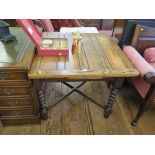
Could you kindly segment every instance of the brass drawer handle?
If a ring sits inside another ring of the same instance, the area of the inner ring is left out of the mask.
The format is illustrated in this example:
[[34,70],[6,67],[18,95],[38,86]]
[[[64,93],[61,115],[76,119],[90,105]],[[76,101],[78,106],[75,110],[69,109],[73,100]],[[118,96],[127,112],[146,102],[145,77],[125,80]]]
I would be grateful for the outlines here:
[[6,80],[8,77],[9,76],[5,73],[0,73],[0,80]]
[[18,101],[14,100],[13,100],[9,102],[9,105],[12,106],[17,106],[18,105]]
[[12,89],[6,89],[8,88],[4,89],[3,90],[4,95],[10,95],[16,90]]
[[22,115],[24,113],[21,111],[16,111],[14,110],[12,111],[13,115],[18,116]]

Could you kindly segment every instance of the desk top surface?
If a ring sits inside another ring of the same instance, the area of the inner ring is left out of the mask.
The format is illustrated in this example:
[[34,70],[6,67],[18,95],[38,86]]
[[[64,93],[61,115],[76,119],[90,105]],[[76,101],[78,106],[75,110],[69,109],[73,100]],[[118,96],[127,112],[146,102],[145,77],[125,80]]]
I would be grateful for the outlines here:
[[15,35],[16,39],[17,39],[16,41],[12,41],[7,43],[2,43],[4,42],[0,41],[0,70],[11,69],[24,69],[28,70],[30,67],[34,54],[34,46],[33,44],[21,28],[17,27],[11,27],[10,30],[11,34]]
[[48,79],[71,80],[98,79],[118,77],[131,77],[138,76],[139,73],[130,62],[123,52],[119,47],[115,41],[111,37],[101,34],[82,34],[82,39],[80,45],[79,50],[73,54],[71,50],[72,40],[72,34],[52,33],[44,33],[43,36],[48,38],[53,37],[67,37],[69,42],[69,56],[59,56],[41,57],[36,54],[33,61],[31,68],[28,75],[30,79]]

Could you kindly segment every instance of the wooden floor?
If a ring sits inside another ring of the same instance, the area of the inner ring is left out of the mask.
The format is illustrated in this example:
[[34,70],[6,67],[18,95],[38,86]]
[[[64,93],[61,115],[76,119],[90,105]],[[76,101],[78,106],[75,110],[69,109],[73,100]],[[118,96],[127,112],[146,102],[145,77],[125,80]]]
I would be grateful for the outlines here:
[[[74,134],[87,135],[96,134],[94,135],[103,134],[101,135],[110,134],[151,134],[155,134],[155,110],[152,109],[146,112],[144,116],[137,127],[133,127],[129,124],[135,115],[138,109],[138,104],[141,100],[137,96],[137,95],[132,89],[125,85],[120,91],[117,96],[114,107],[113,113],[109,119],[104,119],[103,115],[103,111],[102,109],[86,99],[75,92],[57,105],[49,113],[49,119],[45,121],[42,121],[40,125],[12,126],[14,127],[3,127],[0,123],[0,134],[9,134],[13,135],[18,134],[49,134],[58,135],[63,134],[67,135]],[[106,86],[105,82],[87,82],[81,89],[87,94],[97,100],[100,104],[104,105],[107,101],[109,95],[109,91]],[[49,104],[56,100],[71,89],[60,83],[52,83],[48,82],[45,87],[46,101]],[[78,83],[71,83],[75,85]]]

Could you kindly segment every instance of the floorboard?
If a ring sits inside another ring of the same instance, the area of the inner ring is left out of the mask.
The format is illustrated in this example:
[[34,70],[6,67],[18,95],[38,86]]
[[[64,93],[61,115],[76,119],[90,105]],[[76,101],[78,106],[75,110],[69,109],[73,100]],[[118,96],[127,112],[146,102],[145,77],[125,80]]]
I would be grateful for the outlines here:
[[[109,119],[104,119],[103,114],[103,109],[99,107],[93,103],[82,96],[75,92],[73,93],[58,104],[49,111],[49,117],[47,121],[42,120],[40,125],[11,126],[5,128],[0,122],[0,134],[3,135],[36,135],[34,134],[41,135],[94,135],[92,134],[99,135],[118,135],[139,134],[137,135],[146,134],[155,134],[155,110],[151,109],[147,111],[140,121],[137,127],[132,127],[130,124],[131,121],[135,116],[137,112],[139,104],[141,100],[135,92],[128,86],[123,86],[118,94],[114,103],[113,113]],[[104,106],[107,102],[110,91],[107,87],[106,82],[88,82],[79,89],[84,92],[91,97],[97,101],[100,105]],[[45,96],[45,100],[47,105],[51,105],[63,95],[70,91],[70,88],[61,83],[51,82],[47,82],[45,85],[45,91],[44,89]],[[72,82],[71,84],[75,86],[79,84],[79,83]]]

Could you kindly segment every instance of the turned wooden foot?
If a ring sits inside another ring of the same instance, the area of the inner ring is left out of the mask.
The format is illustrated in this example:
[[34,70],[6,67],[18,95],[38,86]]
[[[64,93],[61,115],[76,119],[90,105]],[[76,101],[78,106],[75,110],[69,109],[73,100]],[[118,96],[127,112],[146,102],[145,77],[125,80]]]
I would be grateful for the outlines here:
[[112,113],[112,109],[107,107],[105,107],[104,116],[104,118],[109,118],[110,114]]
[[48,119],[48,109],[45,104],[45,102],[44,95],[42,90],[40,90],[38,94],[39,95],[38,98],[39,96],[40,109],[41,119],[45,119],[44,120]]
[[132,126],[137,126],[138,122],[135,120],[134,119],[131,123]]
[[139,120],[143,115],[146,110],[147,109],[144,109],[143,105],[141,105],[137,114],[135,118],[131,123],[132,126],[137,126]]
[[148,102],[143,102],[140,106],[137,114],[135,118],[131,123],[132,126],[136,126],[138,123],[138,122],[145,112],[146,110],[147,112],[149,105],[148,107]]

